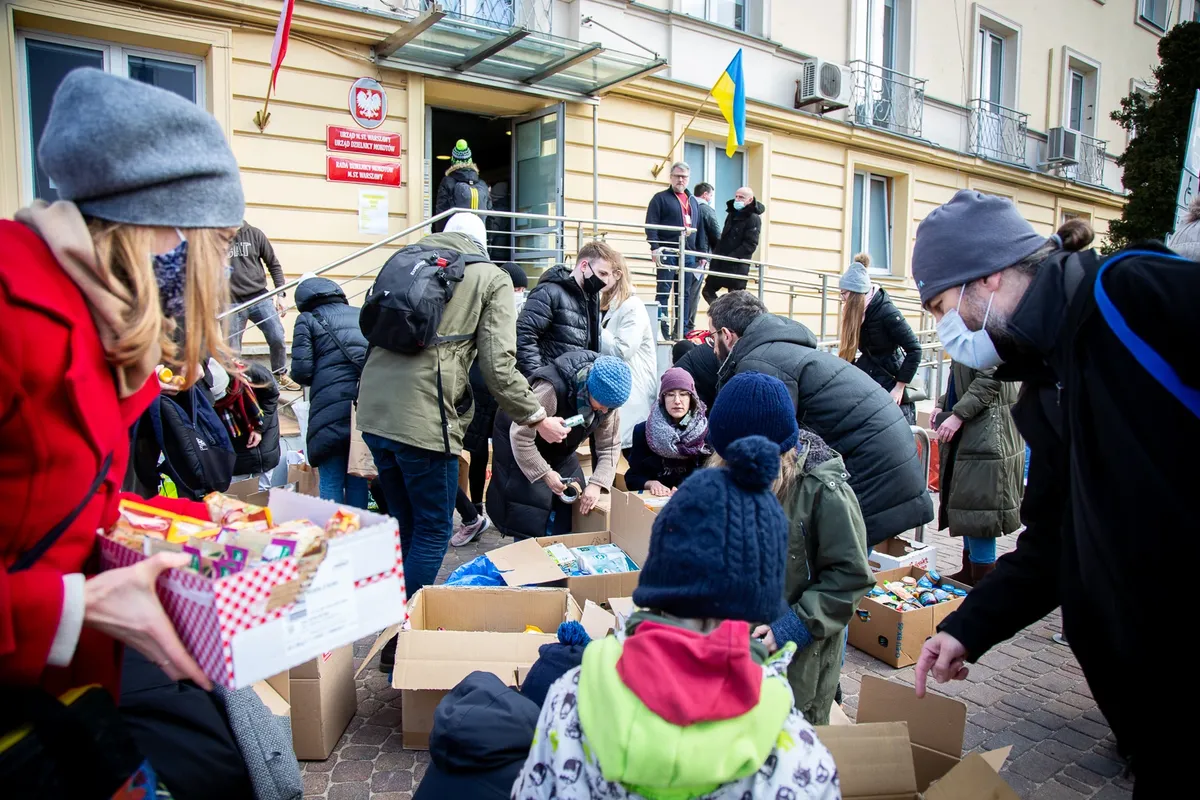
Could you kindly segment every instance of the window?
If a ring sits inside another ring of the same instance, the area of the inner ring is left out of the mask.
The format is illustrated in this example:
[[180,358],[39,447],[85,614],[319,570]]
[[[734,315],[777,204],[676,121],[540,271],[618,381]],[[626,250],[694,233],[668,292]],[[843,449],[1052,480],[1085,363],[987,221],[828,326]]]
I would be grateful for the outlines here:
[[202,59],[150,50],[136,49],[104,42],[19,31],[17,39],[22,98],[22,126],[28,160],[25,170],[27,188],[34,197],[51,201],[58,199],[50,178],[41,172],[36,160],[36,146],[44,130],[54,92],[68,73],[77,68],[93,67],[169,90],[195,103],[204,104]]
[[854,197],[851,238],[853,253],[867,252],[871,259],[871,272],[891,274],[892,210],[893,187],[891,178],[866,172],[856,172],[854,176]]
[[762,35],[761,29],[762,3],[766,0],[679,0],[679,9],[681,13],[706,20],[721,25],[756,35]]
[[996,34],[987,30],[980,30],[981,60],[979,98],[995,105],[1002,105],[1004,98],[1004,39]]
[[1167,26],[1170,0],[1139,0],[1139,19],[1164,32]]
[[1084,96],[1085,80],[1083,74],[1075,70],[1069,70],[1069,93],[1067,126],[1071,129],[1077,131],[1083,131],[1084,107],[1085,103]]
[[912,5],[910,0],[857,0],[855,7],[855,58],[886,69],[906,73],[911,72]]
[[1063,101],[1063,126],[1091,137],[1096,136],[1096,107],[1099,77],[1099,64],[1072,50],[1064,48],[1064,65],[1065,75]]
[[737,189],[748,184],[747,175],[746,155],[744,151],[737,151],[732,158],[726,156],[724,143],[693,141],[685,141],[684,158],[691,168],[690,185],[691,189],[703,181],[714,185],[715,197],[714,205],[718,211],[723,210],[727,200],[731,200]]
[[1002,113],[1004,108],[1016,110],[1018,106],[1018,86],[1020,54],[1020,26],[979,8],[977,12],[977,32],[974,57],[975,81],[971,99],[979,100],[984,109],[997,114]]

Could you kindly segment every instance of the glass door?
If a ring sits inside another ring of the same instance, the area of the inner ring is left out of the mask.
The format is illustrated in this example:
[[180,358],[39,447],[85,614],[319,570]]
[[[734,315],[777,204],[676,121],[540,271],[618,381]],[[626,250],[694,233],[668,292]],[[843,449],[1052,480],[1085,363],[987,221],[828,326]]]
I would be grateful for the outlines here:
[[[513,155],[512,162],[513,209],[516,213],[561,216],[563,211],[564,162],[563,158],[565,105],[561,103],[514,120],[512,124]],[[525,265],[527,270],[563,260],[563,226],[561,222],[535,219],[515,219],[514,224],[514,260],[534,263]]]

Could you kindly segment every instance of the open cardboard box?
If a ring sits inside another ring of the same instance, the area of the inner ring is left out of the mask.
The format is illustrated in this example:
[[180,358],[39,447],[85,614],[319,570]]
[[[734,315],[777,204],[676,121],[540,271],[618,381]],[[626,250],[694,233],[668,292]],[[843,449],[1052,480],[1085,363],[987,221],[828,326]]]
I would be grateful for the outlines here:
[[871,569],[876,572],[909,567],[917,567],[923,570],[937,569],[937,545],[915,542],[899,536],[885,540],[870,550],[868,558]]
[[856,724],[818,727],[818,738],[830,749],[838,768],[843,798],[853,800],[1020,800],[998,774],[1011,748],[961,757],[968,708],[962,702],[930,693],[923,699],[917,699],[912,687],[865,674],[862,681]]
[[274,715],[290,716],[294,751],[298,759],[318,761],[326,759],[336,745],[356,711],[357,703],[353,671],[353,646],[345,646],[323,654],[317,658],[253,685],[255,690]]
[[581,514],[579,503],[575,503],[572,507],[572,533],[587,533],[606,532],[611,529],[611,513],[612,493],[603,493],[590,514]]
[[642,501],[638,495],[613,490],[610,496],[613,532],[576,533],[560,536],[528,539],[489,552],[488,556],[509,586],[549,585],[567,587],[577,603],[582,606],[589,600],[601,606],[607,605],[609,597],[629,597],[638,584],[639,572],[568,577],[543,549],[558,542],[573,547],[611,543],[616,544],[640,567],[648,555],[651,530],[656,515]]
[[[913,611],[902,612],[897,609],[885,606],[868,596],[862,599],[849,627],[849,643],[858,649],[894,667],[903,667],[915,664],[926,640],[933,636],[942,620],[960,607],[964,598],[957,598]],[[907,575],[918,579],[926,575],[927,570],[915,567],[910,567],[878,572],[873,575],[880,586],[886,581],[898,581]],[[943,577],[943,582],[968,590],[970,587]]]
[[[359,669],[359,673],[391,637],[398,636],[392,686],[401,690],[402,740],[404,749],[428,749],[434,713],[441,698],[474,671],[492,672],[509,686],[519,686],[518,671],[527,669],[538,659],[540,646],[557,641],[557,627],[564,621],[581,619],[581,612],[566,588],[453,587],[425,586],[410,600],[410,629],[402,631],[395,625],[379,636]],[[544,634],[525,633],[527,625],[537,626]]]

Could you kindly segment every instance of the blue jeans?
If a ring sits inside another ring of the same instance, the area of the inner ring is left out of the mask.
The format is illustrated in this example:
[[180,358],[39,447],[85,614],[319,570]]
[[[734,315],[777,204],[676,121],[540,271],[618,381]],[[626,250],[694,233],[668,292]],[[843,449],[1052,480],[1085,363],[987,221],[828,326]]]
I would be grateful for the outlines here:
[[[678,305],[671,306],[672,291],[678,296],[678,256],[662,256],[661,265],[656,272],[656,299],[660,306],[659,311],[660,319],[674,316],[678,309]],[[680,338],[692,329],[698,305],[698,295],[701,282],[701,275],[689,273],[685,277],[684,308],[683,317],[686,321],[685,331],[676,332]],[[691,269],[696,267],[695,256],[686,256],[685,267]]]
[[273,373],[278,374],[286,371],[286,349],[284,328],[271,299],[264,299],[229,317],[229,343],[234,352],[240,355],[242,348],[242,338],[247,320],[254,322],[265,338],[269,346],[271,369]]
[[364,432],[364,441],[372,451],[380,482],[389,511],[399,522],[407,594],[411,598],[422,586],[435,583],[452,534],[453,516],[458,485],[458,462],[456,457],[422,449]]
[[973,538],[964,536],[964,553],[971,563],[980,564],[991,564],[997,561],[996,549],[996,540],[992,538]]
[[318,471],[320,498],[363,509],[367,509],[368,499],[368,480],[348,474],[348,453],[336,456],[315,465]]

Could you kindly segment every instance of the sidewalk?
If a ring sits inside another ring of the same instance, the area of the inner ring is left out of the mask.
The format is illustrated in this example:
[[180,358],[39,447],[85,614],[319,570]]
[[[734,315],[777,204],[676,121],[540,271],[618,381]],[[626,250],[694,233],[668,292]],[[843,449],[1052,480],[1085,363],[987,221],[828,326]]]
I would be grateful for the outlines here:
[[[964,747],[977,751],[1012,745],[1013,749],[1002,775],[1024,800],[1130,799],[1132,783],[1123,777],[1124,768],[1105,720],[1097,709],[1071,651],[1050,640],[1061,628],[1060,612],[1056,612],[971,665],[969,680],[936,687],[936,691],[962,699],[970,708]],[[402,750],[397,730],[401,715],[399,692],[389,687],[386,677],[371,668],[358,683],[358,713],[329,760],[302,764],[306,796],[340,800],[410,800],[428,764],[428,753]],[[852,648],[848,652],[843,677],[846,712],[854,718],[861,676],[868,672],[912,685],[914,668],[896,670]],[[466,548],[450,548],[439,581],[460,564],[501,545],[499,536],[491,531]],[[925,540],[939,544],[939,567],[945,574],[958,570],[962,543],[942,534],[928,533]],[[366,654],[373,637],[355,645],[356,663]],[[1015,546],[1016,536],[1001,538],[997,551],[1006,552]]]

